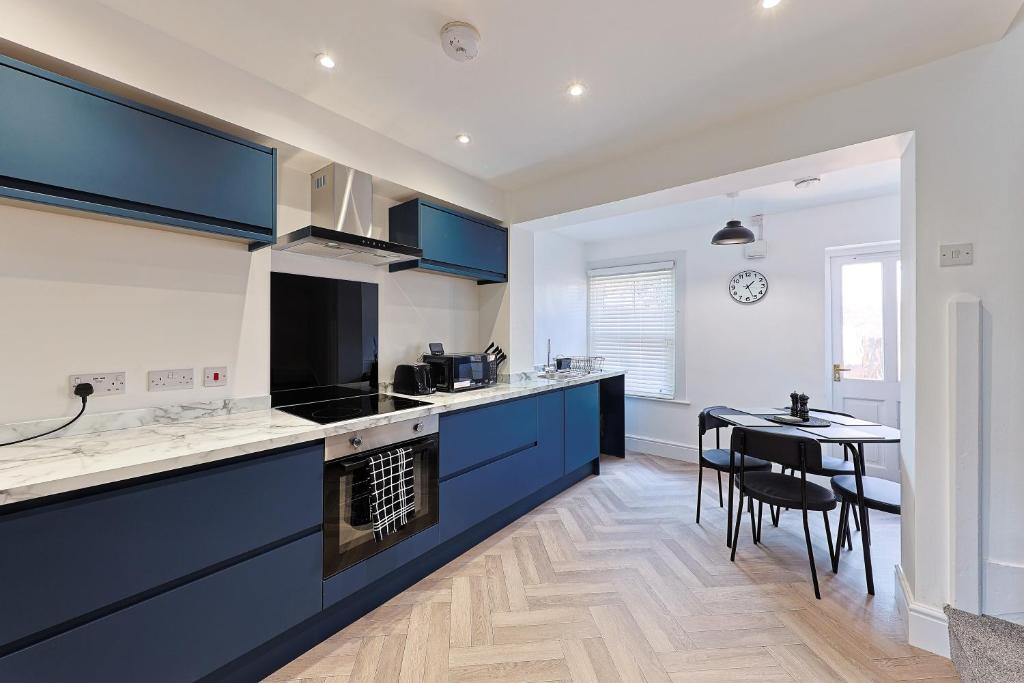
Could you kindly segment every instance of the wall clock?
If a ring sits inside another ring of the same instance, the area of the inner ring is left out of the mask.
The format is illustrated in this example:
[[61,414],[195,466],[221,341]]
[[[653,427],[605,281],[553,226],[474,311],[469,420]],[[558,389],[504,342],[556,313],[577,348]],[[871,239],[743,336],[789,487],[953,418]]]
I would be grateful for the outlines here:
[[734,275],[731,279],[729,285],[730,296],[736,301],[743,304],[750,304],[758,302],[766,295],[768,288],[768,281],[762,273],[752,270],[745,270]]

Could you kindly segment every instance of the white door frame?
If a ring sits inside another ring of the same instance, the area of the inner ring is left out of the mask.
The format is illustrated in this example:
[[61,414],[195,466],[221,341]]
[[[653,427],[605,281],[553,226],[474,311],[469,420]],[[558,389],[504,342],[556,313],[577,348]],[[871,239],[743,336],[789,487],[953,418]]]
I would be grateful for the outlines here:
[[827,396],[827,405],[829,409],[835,409],[833,398],[832,383],[832,365],[834,361],[833,344],[833,327],[832,320],[833,306],[832,293],[834,288],[832,266],[832,259],[835,257],[889,253],[901,255],[900,244],[899,240],[885,241],[825,248],[826,256],[824,265],[826,276],[825,299],[824,304],[825,308],[826,332],[823,369],[823,374],[826,380],[824,386],[828,387]]

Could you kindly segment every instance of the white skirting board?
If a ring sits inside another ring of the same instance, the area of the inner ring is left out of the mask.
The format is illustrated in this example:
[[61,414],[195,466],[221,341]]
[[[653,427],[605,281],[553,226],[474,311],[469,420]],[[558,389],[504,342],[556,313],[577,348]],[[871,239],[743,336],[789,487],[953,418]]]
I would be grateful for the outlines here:
[[625,444],[627,451],[649,454],[690,463],[697,464],[698,460],[698,450],[696,446],[663,440],[644,437],[636,435],[626,435]]
[[950,657],[947,619],[945,614],[939,609],[915,601],[901,567],[898,563],[895,568],[896,593],[897,605],[906,617],[908,642],[912,645],[945,657]]

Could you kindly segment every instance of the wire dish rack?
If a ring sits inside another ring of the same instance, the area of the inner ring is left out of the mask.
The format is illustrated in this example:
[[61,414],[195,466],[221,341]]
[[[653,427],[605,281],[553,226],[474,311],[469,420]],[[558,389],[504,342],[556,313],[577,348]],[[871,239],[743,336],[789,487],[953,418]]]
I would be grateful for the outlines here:
[[605,358],[600,356],[578,356],[576,357],[570,357],[570,372],[583,375],[601,371]]

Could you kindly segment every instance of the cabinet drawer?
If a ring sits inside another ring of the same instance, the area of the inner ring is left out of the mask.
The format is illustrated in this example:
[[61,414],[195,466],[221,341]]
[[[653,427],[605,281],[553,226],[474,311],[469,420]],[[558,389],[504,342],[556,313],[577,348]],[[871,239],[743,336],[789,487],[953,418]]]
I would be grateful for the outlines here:
[[600,405],[599,384],[594,383],[565,389],[565,473],[570,472],[600,457]]
[[440,477],[443,478],[506,454],[532,446],[538,442],[538,404],[536,396],[505,402],[452,415],[442,415],[440,419]]
[[440,513],[441,541],[444,542],[515,503],[562,476],[562,461],[559,449],[536,446],[529,449],[458,476],[440,484]]
[[8,195],[67,206],[69,201],[105,213],[131,212],[133,216],[175,225],[218,226],[214,231],[241,235],[251,231],[267,240],[274,238],[276,162],[273,150],[255,145],[12,60],[0,60],[0,91],[6,94],[0,112],[0,171],[5,189],[24,194]]
[[0,644],[5,644],[273,543],[322,524],[323,445],[319,444],[66,501],[21,511],[0,518],[0,604]]
[[0,658],[0,681],[151,681],[193,681],[213,671],[321,611],[321,536],[317,533],[291,543]]

